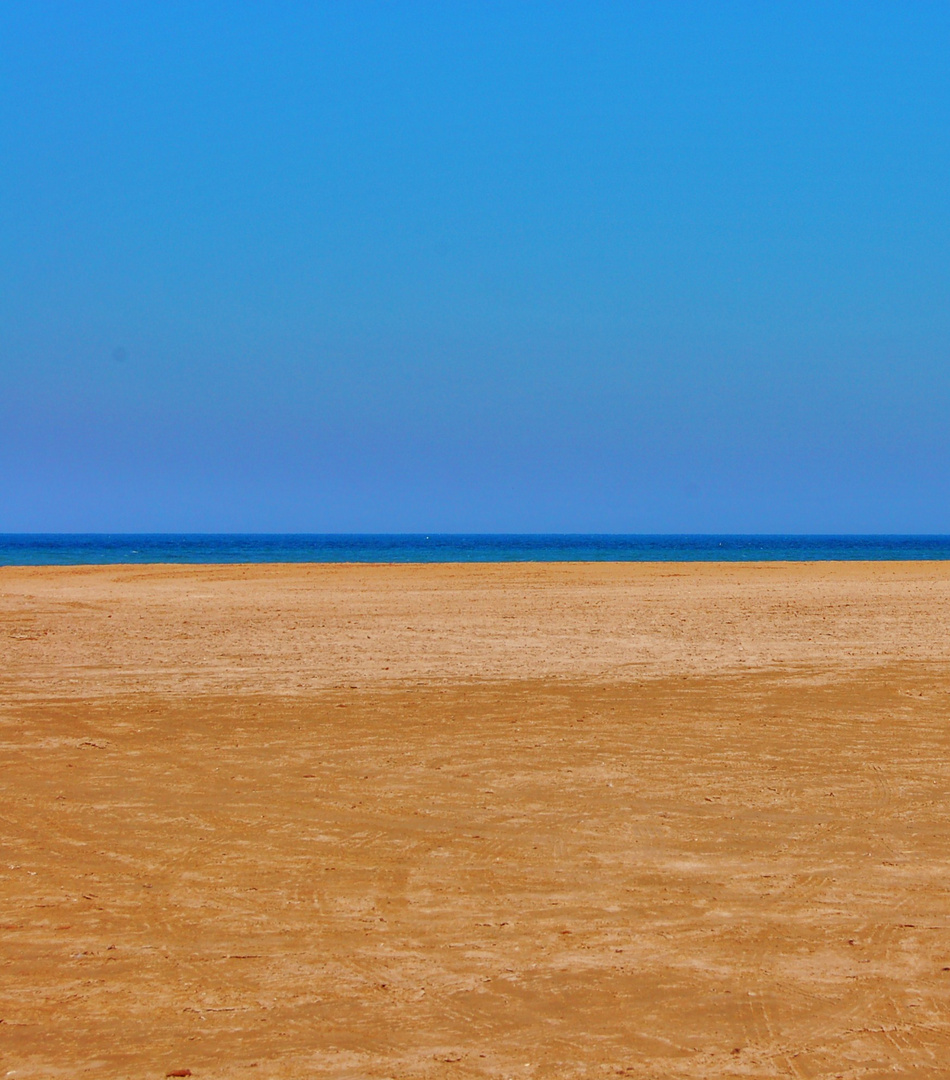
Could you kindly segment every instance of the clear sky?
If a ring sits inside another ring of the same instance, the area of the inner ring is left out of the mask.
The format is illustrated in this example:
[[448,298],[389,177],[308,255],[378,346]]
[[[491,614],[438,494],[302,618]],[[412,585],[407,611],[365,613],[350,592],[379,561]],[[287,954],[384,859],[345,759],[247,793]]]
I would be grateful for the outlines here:
[[950,532],[950,4],[918,2],[473,3],[128,3],[5,1],[0,7],[0,531],[291,531]]

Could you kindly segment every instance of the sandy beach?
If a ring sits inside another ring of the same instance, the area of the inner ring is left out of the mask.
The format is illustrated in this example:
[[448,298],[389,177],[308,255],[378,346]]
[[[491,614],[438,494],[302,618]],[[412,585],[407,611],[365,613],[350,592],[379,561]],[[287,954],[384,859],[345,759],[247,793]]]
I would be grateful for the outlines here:
[[0,1076],[152,1078],[187,1069],[197,1078],[736,1077],[946,1077],[950,1058],[950,723],[950,563],[676,564],[305,565],[0,568]]

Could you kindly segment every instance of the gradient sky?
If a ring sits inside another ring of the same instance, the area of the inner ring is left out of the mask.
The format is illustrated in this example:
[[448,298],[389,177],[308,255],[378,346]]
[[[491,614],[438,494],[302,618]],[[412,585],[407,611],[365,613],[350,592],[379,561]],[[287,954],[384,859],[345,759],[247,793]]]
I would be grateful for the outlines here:
[[943,3],[448,3],[49,3],[6,0],[0,7],[0,531],[318,531],[950,532],[950,5]]

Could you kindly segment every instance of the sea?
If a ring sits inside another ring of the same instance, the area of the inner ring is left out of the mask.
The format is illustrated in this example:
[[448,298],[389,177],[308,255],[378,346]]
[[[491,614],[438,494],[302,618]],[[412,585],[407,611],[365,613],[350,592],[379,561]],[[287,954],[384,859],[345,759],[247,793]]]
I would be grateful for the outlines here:
[[199,564],[252,563],[348,563],[685,561],[689,562],[911,560],[950,560],[950,535],[848,535],[446,534],[0,534],[0,565]]

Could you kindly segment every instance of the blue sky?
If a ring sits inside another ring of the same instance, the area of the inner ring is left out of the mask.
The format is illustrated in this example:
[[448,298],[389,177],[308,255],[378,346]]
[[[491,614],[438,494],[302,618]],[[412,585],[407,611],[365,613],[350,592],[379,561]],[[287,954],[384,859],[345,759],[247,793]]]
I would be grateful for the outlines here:
[[323,531],[950,532],[950,5],[933,3],[276,3],[6,3],[0,6],[0,531]]

